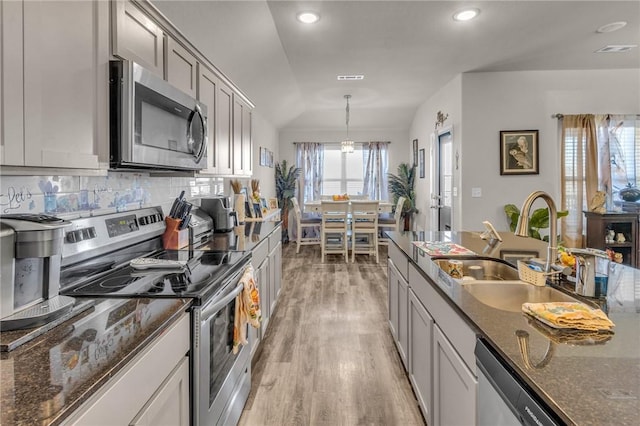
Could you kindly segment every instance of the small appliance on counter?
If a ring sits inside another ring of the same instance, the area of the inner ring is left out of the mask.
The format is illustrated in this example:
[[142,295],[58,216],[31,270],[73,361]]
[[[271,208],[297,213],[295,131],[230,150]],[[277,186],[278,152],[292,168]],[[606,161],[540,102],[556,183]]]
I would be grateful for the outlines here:
[[236,213],[230,206],[230,201],[229,197],[221,195],[209,198],[202,198],[201,201],[200,208],[210,216],[213,220],[214,232],[218,233],[223,232],[230,232],[237,224],[237,218]]
[[59,295],[60,285],[60,269],[64,230],[72,223],[55,217],[42,214],[16,214],[0,216],[1,273],[2,277],[0,288],[0,330],[5,331],[30,328],[47,323],[69,312],[76,301],[72,297]]

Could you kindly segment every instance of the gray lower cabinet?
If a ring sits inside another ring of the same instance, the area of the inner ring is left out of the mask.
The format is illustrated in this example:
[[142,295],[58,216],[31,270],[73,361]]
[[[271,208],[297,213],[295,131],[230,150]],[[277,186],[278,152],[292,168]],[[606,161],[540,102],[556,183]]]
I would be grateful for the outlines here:
[[433,369],[434,377],[433,384],[434,388],[433,425],[476,425],[476,397],[477,379],[469,370],[454,348],[442,332],[438,326],[434,326],[433,337]]
[[389,316],[389,324],[399,353],[406,370],[408,367],[408,333],[409,335],[408,325],[409,287],[407,281],[398,270],[396,266],[390,258],[388,261],[388,286],[389,298],[388,302]]
[[416,396],[423,414],[428,424],[432,424],[432,383],[433,379],[432,364],[433,332],[433,320],[425,308],[418,299],[413,291],[409,290],[408,335],[408,345],[409,363],[408,374]]
[[476,333],[447,301],[435,284],[431,283],[397,246],[390,243],[388,265],[388,293],[389,327],[424,416],[428,424],[433,426],[446,425],[474,425],[476,417],[476,405],[477,383],[474,349],[476,340]]
[[114,375],[99,389],[93,394],[73,413],[63,421],[62,425],[89,425],[96,426],[125,425],[186,425],[190,424],[189,397],[189,361],[188,354],[190,346],[190,315],[186,313],[180,318],[123,368]]
[[282,259],[281,228],[277,227],[271,234],[252,249],[252,263],[255,269],[254,273],[260,297],[260,303],[262,320],[259,330],[249,326],[249,338],[252,356],[256,353],[260,343],[265,335],[276,306],[281,286],[282,268]]

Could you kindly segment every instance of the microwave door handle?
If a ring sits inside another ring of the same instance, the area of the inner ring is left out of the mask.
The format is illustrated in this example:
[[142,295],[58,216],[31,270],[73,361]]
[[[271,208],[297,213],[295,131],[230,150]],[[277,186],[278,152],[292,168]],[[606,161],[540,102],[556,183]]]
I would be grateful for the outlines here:
[[196,114],[202,125],[203,131],[203,139],[201,143],[197,154],[195,154],[195,160],[198,164],[206,152],[206,148],[208,137],[207,126],[207,122],[202,113],[200,106],[196,104],[194,109],[191,112],[188,119],[187,130],[187,140],[192,144],[194,143],[191,128],[191,124]]
[[202,311],[201,316],[201,322],[205,322],[209,320],[213,316],[222,308],[228,304],[232,300],[239,295],[242,290],[243,292],[244,285],[241,283],[239,283],[234,290],[212,306],[207,308]]

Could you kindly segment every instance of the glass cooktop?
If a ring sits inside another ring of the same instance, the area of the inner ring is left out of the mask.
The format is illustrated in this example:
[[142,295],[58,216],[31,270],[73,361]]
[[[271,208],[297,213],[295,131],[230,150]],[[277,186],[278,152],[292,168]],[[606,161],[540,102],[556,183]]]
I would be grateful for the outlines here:
[[[62,289],[61,293],[68,296],[123,298],[138,297],[160,298],[193,297],[196,304],[212,296],[237,272],[244,268],[251,256],[250,252],[219,251],[181,251],[163,250],[144,257],[186,261],[185,267],[165,269],[135,269],[128,265],[128,261],[111,258],[78,267],[70,271],[65,271],[67,281],[73,280],[73,275],[83,274],[82,267],[87,270],[83,272],[94,277]],[[128,259],[132,258],[128,252]],[[139,253],[144,255],[149,253]]]

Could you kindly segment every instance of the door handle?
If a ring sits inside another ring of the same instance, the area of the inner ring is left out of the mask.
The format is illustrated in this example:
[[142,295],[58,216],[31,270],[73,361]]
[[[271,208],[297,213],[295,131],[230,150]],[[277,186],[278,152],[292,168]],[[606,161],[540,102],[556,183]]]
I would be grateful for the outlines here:
[[[203,116],[202,111],[199,105],[195,105],[194,109],[192,110],[188,120],[187,135],[187,143],[191,146],[192,154],[194,154],[195,160],[198,164],[206,153],[208,137],[207,126],[207,119]],[[199,119],[203,130],[203,137],[200,143],[199,147],[195,146],[196,142],[194,140],[191,129],[191,124],[194,119],[197,114],[197,119]]]
[[444,205],[433,205],[429,207],[432,209],[439,209],[445,207]]

